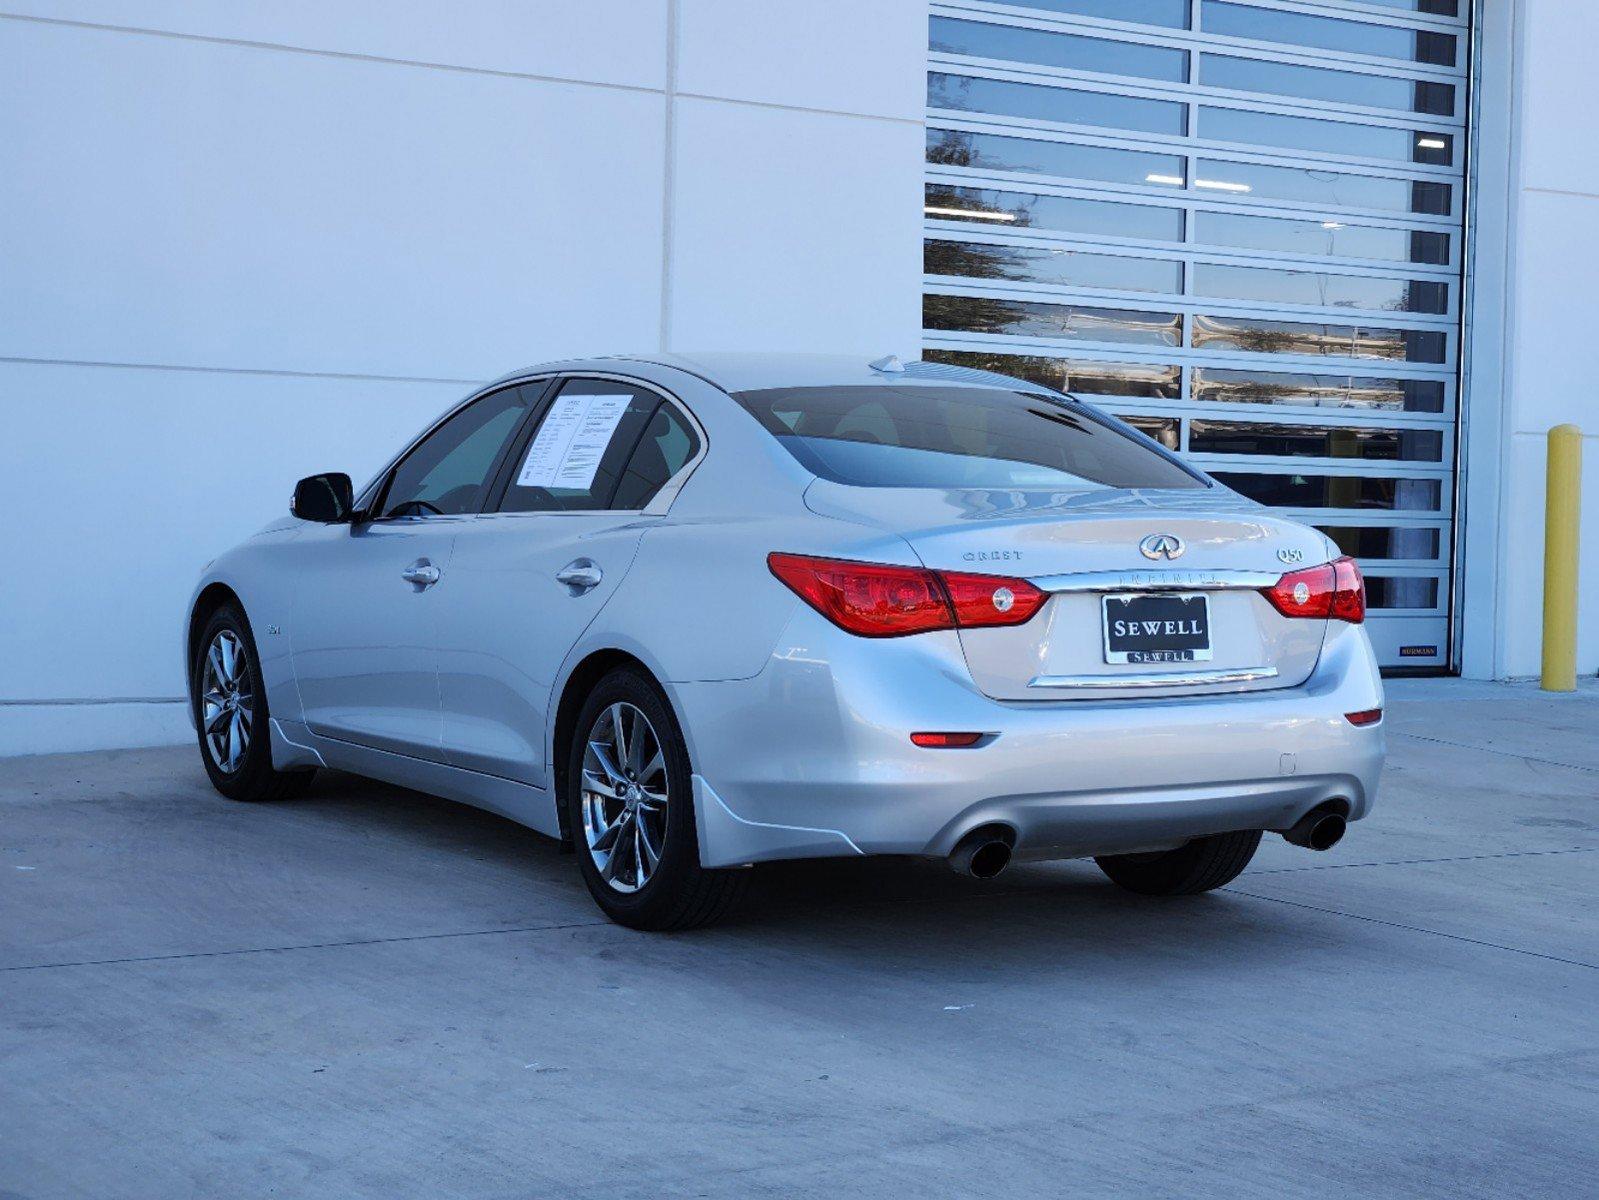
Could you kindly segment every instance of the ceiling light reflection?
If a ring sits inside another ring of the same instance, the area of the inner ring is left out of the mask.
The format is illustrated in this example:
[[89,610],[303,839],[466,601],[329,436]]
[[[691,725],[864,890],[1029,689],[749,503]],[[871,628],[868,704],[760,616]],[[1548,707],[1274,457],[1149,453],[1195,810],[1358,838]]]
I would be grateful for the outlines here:
[[964,209],[930,206],[924,206],[924,214],[930,216],[942,216],[1012,222],[1018,219],[1015,213],[994,212],[971,209]]

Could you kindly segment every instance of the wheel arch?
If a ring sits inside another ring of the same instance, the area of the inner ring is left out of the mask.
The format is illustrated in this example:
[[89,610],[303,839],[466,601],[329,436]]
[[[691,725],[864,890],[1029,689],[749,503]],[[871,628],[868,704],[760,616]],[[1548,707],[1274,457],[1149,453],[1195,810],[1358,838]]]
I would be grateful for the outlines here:
[[614,645],[588,649],[573,665],[560,685],[559,698],[554,708],[549,752],[551,797],[555,806],[563,845],[570,845],[572,837],[564,797],[569,771],[569,753],[578,715],[584,702],[594,687],[604,676],[620,668],[630,668],[638,671],[654,684],[664,698],[683,736],[693,762],[693,744],[680,707],[659,671],[634,652]]
[[185,678],[187,695],[192,698],[194,686],[193,672],[199,647],[198,643],[206,623],[217,609],[228,603],[236,605],[243,614],[245,610],[243,601],[235,590],[225,582],[213,580],[200,590],[192,603],[186,630],[185,645]]

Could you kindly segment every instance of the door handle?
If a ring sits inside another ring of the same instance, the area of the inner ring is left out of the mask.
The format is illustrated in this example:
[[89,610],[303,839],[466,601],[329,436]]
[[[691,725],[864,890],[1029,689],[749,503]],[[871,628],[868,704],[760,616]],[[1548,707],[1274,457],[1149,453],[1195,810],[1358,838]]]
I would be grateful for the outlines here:
[[425,559],[421,559],[401,571],[401,578],[421,589],[428,588],[439,581],[441,574],[440,570]]
[[603,579],[603,573],[600,567],[587,558],[575,560],[560,570],[555,577],[557,581],[570,587],[575,595],[588,591],[599,585]]

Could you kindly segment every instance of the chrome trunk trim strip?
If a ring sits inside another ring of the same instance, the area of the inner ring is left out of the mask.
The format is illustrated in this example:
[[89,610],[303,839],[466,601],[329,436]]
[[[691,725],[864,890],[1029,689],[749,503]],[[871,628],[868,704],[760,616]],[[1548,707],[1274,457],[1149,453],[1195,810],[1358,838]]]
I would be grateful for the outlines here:
[[1157,571],[1131,570],[1086,572],[1033,578],[1029,581],[1044,591],[1054,593],[1176,590],[1187,591],[1242,589],[1257,590],[1274,586],[1281,577],[1280,573],[1242,570],[1182,571]]
[[1223,669],[1180,672],[1166,672],[1131,675],[1099,674],[1093,675],[1041,675],[1029,680],[1028,687],[1045,689],[1100,689],[1156,688],[1245,683],[1275,678],[1279,674],[1275,666],[1241,669]]

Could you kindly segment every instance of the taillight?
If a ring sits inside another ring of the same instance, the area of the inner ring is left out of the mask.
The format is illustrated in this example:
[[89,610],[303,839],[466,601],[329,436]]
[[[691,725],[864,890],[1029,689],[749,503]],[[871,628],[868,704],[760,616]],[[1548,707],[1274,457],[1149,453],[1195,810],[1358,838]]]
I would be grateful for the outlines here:
[[1046,594],[1025,580],[977,574],[937,572],[938,577],[952,602],[956,625],[967,628],[1017,625],[1029,621],[1046,599]]
[[922,569],[849,562],[774,553],[767,558],[772,573],[820,613],[849,632],[868,637],[889,637],[952,627],[952,618],[948,601],[933,572]]
[[1336,619],[1361,624],[1365,615],[1365,588],[1358,566],[1352,558],[1344,557],[1332,562],[1286,574],[1272,587],[1261,592],[1281,614],[1292,618]]
[[893,637],[935,630],[1021,624],[1032,618],[1047,596],[1026,580],[995,576],[937,572],[923,568],[883,565],[772,552],[767,561],[774,575],[825,617],[850,633],[870,637]]

